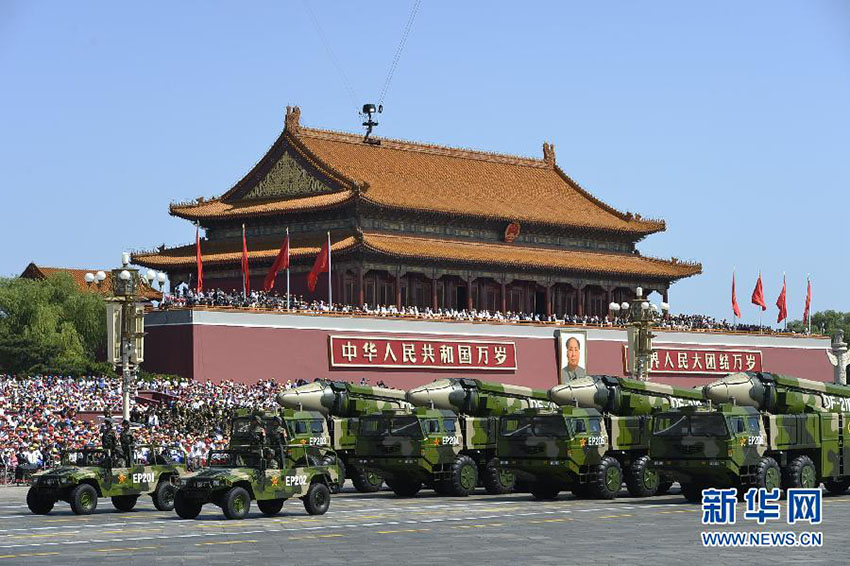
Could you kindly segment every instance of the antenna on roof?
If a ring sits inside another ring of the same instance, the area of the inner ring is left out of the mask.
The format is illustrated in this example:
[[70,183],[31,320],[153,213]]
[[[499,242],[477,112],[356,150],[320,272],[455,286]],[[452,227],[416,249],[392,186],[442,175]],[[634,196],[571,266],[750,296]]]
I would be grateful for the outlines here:
[[377,107],[373,104],[369,103],[363,105],[361,114],[361,117],[365,116],[365,121],[361,124],[367,128],[363,141],[365,143],[375,145],[380,145],[380,140],[370,138],[373,128],[379,124],[378,122],[373,120],[373,114],[378,113],[382,113],[383,108],[382,104]]

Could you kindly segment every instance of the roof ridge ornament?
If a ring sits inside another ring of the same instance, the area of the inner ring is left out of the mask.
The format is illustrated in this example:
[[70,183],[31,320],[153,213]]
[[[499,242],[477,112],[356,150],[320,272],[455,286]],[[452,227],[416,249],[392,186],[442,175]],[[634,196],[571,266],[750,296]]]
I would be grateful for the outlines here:
[[299,106],[286,106],[285,125],[285,130],[296,135],[300,130],[300,118],[301,112]]
[[551,167],[554,167],[556,162],[555,151],[555,145],[548,142],[543,142],[543,159],[546,164]]

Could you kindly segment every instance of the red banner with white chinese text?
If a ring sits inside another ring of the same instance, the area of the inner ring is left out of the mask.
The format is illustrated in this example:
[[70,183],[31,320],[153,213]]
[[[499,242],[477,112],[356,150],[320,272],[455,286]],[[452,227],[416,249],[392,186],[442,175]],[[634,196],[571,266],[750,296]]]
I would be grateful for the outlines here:
[[[696,349],[684,349],[659,347],[654,349],[650,362],[650,371],[654,373],[671,375],[722,374],[744,371],[762,372],[762,352],[757,350]],[[628,359],[628,346],[624,344],[624,373],[629,376]]]
[[507,370],[512,371],[517,370],[516,347],[514,342],[407,338],[369,337],[357,336],[329,336],[330,367],[341,368],[444,369],[451,370]]

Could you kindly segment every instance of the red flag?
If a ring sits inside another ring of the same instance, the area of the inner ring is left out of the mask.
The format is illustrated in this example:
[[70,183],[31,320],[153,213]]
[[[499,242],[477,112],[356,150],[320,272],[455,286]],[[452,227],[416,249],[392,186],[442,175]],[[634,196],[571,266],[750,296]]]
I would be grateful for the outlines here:
[[308,287],[311,292],[315,291],[316,286],[319,274],[328,272],[329,268],[330,254],[329,245],[327,240],[323,245],[321,250],[308,276]]
[[733,271],[732,294],[731,298],[733,311],[734,315],[739,318],[741,317],[741,313],[739,307],[736,296],[736,290],[735,275]]
[[810,280],[807,275],[807,292],[804,311],[803,320],[804,324],[808,322],[809,315],[811,302],[811,284]]
[[761,274],[760,273],[754,290],[752,295],[751,302],[756,305],[761,306],[763,312],[767,308],[764,300],[763,289]]
[[199,226],[196,226],[196,253],[197,275],[197,279],[196,292],[203,292],[203,273],[202,258],[200,242],[199,235]]
[[783,286],[781,291],[777,299],[776,304],[779,310],[778,318],[777,319],[777,323],[781,322],[787,318],[786,288],[785,277],[783,277]]
[[243,284],[243,293],[246,297],[250,290],[249,270],[248,257],[245,230],[245,226],[243,223],[242,227],[243,231],[242,262]]
[[273,288],[276,276],[281,269],[289,269],[289,250],[290,246],[288,232],[278,254],[264,281],[263,291],[269,291]]

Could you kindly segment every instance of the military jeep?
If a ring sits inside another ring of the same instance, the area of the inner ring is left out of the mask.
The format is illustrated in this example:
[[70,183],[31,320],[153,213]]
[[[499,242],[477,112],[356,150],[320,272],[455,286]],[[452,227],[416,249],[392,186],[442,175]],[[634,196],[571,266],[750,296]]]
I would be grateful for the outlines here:
[[212,450],[209,455],[206,469],[176,480],[175,511],[183,519],[194,519],[199,515],[203,505],[211,503],[221,508],[227,519],[243,519],[249,514],[251,501],[255,500],[261,512],[268,517],[280,513],[285,499],[300,497],[307,512],[312,515],[323,515],[329,508],[331,491],[338,488],[340,475],[338,467],[328,462],[336,462],[332,451],[298,442],[295,444],[274,446],[264,445],[232,446],[226,450]]
[[156,508],[161,511],[173,510],[175,489],[171,480],[187,474],[185,451],[179,447],[163,447],[152,445],[136,445],[130,457],[129,466],[113,466],[113,455],[107,450],[97,448],[63,451],[60,466],[35,473],[27,497],[27,505],[34,514],[48,514],[58,500],[69,503],[73,512],[79,515],[91,514],[97,508],[98,498],[110,497],[116,510],[129,511],[133,509],[140,495],[149,494]]

